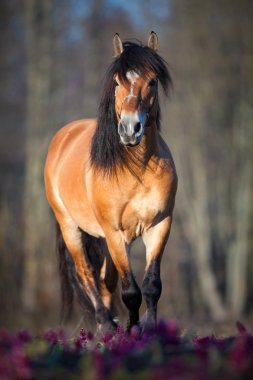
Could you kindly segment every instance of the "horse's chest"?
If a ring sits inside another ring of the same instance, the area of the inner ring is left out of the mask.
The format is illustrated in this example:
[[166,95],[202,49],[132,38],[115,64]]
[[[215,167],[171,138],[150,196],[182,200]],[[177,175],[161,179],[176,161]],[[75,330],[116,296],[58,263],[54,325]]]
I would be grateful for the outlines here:
[[129,243],[137,237],[141,235],[146,230],[155,222],[156,222],[164,211],[166,207],[166,198],[162,192],[156,187],[151,188],[153,189],[140,191],[135,194],[127,204],[122,215],[121,224],[125,239]]
[[147,222],[148,223],[154,220],[157,215],[161,210],[164,206],[165,201],[158,189],[154,187],[152,190],[145,192],[141,192],[136,194],[130,202],[130,206],[132,207],[133,211],[143,222]]

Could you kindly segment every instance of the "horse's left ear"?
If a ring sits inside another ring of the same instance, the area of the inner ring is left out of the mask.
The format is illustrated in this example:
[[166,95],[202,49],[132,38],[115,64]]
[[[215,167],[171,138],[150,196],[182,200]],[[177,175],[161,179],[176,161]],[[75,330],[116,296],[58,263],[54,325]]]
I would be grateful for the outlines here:
[[117,32],[114,36],[113,41],[114,50],[115,54],[115,57],[119,56],[123,51],[123,46],[122,42],[118,33]]
[[148,39],[148,43],[147,46],[155,51],[159,50],[158,49],[158,39],[157,34],[153,31],[152,30]]

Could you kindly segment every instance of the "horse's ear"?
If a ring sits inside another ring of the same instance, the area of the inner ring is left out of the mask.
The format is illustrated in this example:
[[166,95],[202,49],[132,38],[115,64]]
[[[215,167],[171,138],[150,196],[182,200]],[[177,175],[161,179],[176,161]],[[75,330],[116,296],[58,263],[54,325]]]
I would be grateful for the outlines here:
[[153,31],[152,30],[148,39],[148,43],[147,46],[155,51],[159,50],[158,49],[158,39],[157,34]]
[[122,42],[118,33],[117,32],[114,36],[113,41],[114,50],[115,54],[116,57],[120,55],[123,51],[123,46]]

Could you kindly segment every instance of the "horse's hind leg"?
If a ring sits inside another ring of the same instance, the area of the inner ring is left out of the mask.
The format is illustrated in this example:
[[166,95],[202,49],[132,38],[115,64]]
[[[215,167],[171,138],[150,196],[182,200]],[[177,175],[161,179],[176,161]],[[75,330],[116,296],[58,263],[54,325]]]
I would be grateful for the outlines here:
[[99,292],[99,287],[96,281],[96,275],[94,269],[89,260],[85,246],[82,239],[82,233],[76,224],[69,220],[69,217],[67,221],[60,223],[62,235],[69,252],[71,254],[75,267],[77,276],[94,307],[95,311],[95,315],[97,324],[104,330],[116,330],[116,325],[113,321],[109,310],[104,305]]
[[83,244],[86,249],[90,263],[91,263],[95,272],[94,274],[99,291],[101,297],[104,305],[111,311],[112,305],[112,298],[117,286],[118,278],[117,271],[113,263],[109,253],[105,239],[101,238],[96,238],[91,236],[86,233],[82,232]]
[[113,316],[116,316],[118,311],[117,305],[118,301],[116,297],[118,280],[118,273],[116,268],[113,262],[111,257],[105,240],[103,239],[101,242],[101,248],[104,254],[104,261],[100,273],[100,292],[103,302],[108,309],[111,310]]

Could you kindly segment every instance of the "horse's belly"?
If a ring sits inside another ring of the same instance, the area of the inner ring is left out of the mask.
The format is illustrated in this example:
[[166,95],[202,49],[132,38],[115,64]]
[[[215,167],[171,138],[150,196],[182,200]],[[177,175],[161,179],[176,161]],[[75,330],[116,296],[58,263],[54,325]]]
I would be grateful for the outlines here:
[[98,223],[94,221],[95,222],[91,222],[91,220],[81,218],[78,224],[81,229],[90,235],[91,235],[98,238],[99,237],[105,237],[104,232]]

